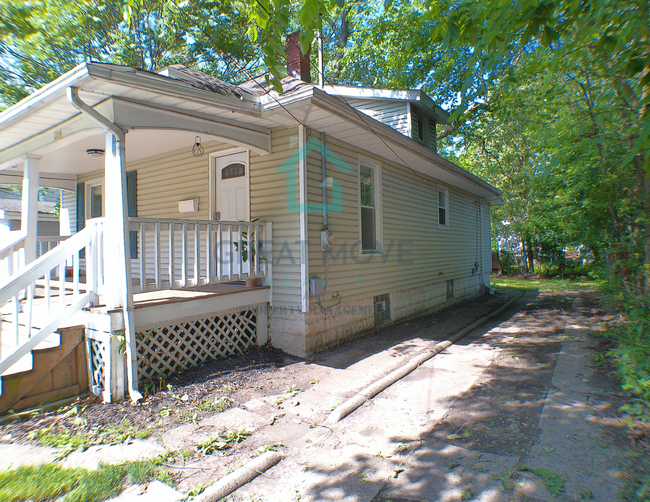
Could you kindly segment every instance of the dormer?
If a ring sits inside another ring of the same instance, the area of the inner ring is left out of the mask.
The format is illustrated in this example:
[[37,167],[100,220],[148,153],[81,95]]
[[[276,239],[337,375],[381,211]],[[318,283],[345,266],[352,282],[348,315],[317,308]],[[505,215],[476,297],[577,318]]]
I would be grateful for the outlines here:
[[324,90],[333,96],[339,96],[354,108],[402,133],[417,142],[437,152],[437,145],[436,136],[437,124],[447,124],[449,115],[434,103],[432,99],[421,90],[395,90],[345,86],[326,86]]

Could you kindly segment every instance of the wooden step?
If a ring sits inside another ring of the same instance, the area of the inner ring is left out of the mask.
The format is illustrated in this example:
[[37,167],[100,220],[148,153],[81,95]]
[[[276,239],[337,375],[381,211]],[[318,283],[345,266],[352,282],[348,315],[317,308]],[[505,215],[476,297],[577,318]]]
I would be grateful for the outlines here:
[[0,379],[1,384],[0,407],[0,414],[12,409],[16,410],[87,391],[88,385],[86,351],[84,340],[84,327],[77,326],[69,328],[60,328],[58,335],[60,343],[33,350],[32,355],[33,360],[32,369],[3,375]]

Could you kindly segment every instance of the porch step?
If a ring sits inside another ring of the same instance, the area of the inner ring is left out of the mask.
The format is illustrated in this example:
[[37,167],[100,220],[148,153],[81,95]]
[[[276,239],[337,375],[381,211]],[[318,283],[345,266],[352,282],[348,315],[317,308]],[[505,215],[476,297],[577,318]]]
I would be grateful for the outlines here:
[[28,368],[22,364],[23,358],[0,377],[0,414],[4,413],[13,408],[18,409],[69,396],[82,392],[87,388],[87,375],[84,344],[84,327],[79,327],[63,328],[33,350],[29,356],[31,360],[31,367]]
[[[0,360],[1,360],[13,353],[17,347],[14,323],[3,319],[0,322]],[[33,358],[31,353],[26,355],[10,368],[0,375],[1,376],[18,373],[31,370],[33,367]],[[59,346],[61,342],[60,334],[56,332],[50,335],[33,349],[34,351],[46,350],[50,348]],[[27,330],[24,325],[19,325],[18,339],[19,345],[27,341],[28,337]]]

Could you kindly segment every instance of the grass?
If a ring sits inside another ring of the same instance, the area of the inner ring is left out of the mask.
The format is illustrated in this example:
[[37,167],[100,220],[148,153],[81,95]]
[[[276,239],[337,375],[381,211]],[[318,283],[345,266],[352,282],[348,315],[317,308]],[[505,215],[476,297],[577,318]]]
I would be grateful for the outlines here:
[[574,290],[598,290],[604,285],[605,281],[588,278],[570,279],[548,278],[531,278],[519,277],[493,276],[490,280],[491,284],[497,289],[505,289],[523,291],[551,291]]
[[74,433],[69,430],[58,431],[50,427],[33,431],[29,433],[29,438],[38,440],[43,445],[59,448],[58,457],[64,457],[81,447],[86,447],[99,444],[118,444],[137,439],[144,439],[148,437],[150,433],[146,430],[141,430],[124,418],[118,425],[111,425],[105,428],[95,427],[88,432],[78,433]]
[[65,469],[55,464],[21,467],[17,469],[0,472],[0,500],[9,502],[30,500],[34,502],[47,501],[62,497],[66,502],[92,502],[104,500],[119,494],[125,484],[140,484],[155,478],[170,484],[172,479],[162,465],[162,458],[141,461],[129,462],[117,465],[102,465],[96,470],[77,468]]
[[566,480],[549,469],[543,467],[535,468],[530,468],[522,465],[518,470],[531,472],[541,478],[541,482],[553,497],[557,498],[565,491],[564,484]]

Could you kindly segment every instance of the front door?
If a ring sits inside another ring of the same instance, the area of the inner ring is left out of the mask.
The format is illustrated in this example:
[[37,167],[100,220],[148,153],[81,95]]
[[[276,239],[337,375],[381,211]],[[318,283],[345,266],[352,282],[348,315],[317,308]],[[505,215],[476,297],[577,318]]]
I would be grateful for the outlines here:
[[223,221],[250,221],[249,188],[249,155],[247,151],[216,157],[215,175],[216,219]]

